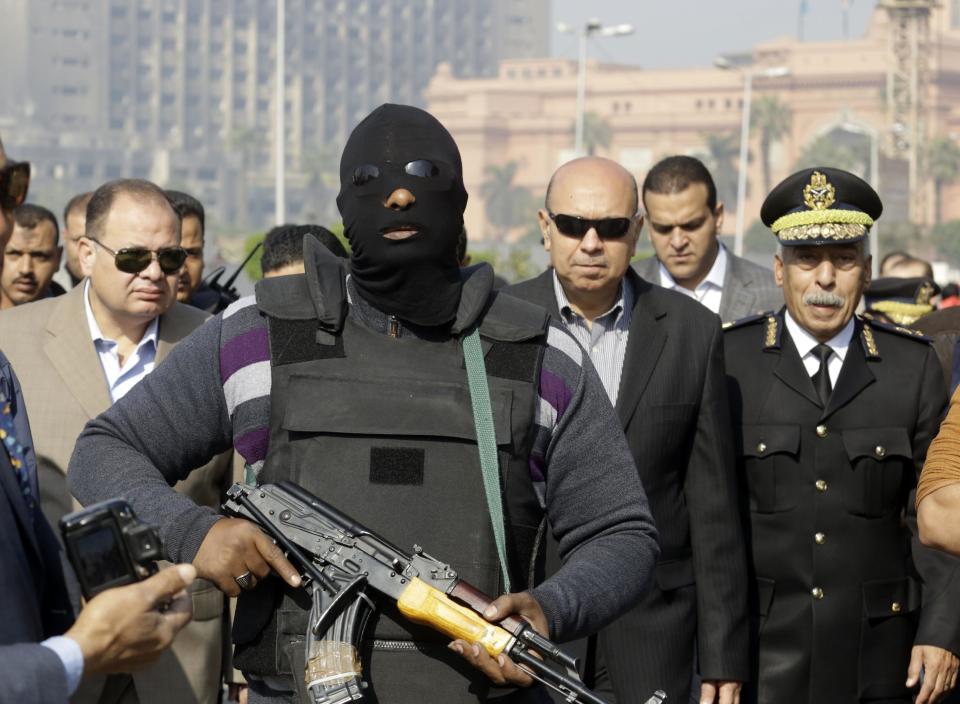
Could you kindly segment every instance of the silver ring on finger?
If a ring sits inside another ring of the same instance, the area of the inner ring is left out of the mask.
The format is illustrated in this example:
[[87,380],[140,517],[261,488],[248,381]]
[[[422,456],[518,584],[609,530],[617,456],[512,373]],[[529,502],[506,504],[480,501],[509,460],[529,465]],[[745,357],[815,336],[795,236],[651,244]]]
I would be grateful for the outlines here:
[[252,589],[256,581],[250,571],[247,571],[235,578],[236,583],[240,586],[241,589],[246,590]]

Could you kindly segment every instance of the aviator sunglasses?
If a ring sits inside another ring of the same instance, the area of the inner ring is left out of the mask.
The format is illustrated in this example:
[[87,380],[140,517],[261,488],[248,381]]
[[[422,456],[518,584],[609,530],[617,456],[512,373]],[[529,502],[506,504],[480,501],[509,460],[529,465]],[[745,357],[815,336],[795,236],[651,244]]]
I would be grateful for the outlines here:
[[30,162],[8,162],[0,171],[0,206],[3,210],[10,211],[23,204],[27,196],[30,179]]
[[187,251],[180,247],[173,247],[151,250],[141,247],[134,247],[124,248],[115,251],[93,238],[88,238],[113,256],[117,269],[127,274],[137,274],[149,267],[155,255],[162,272],[168,275],[178,272],[183,265],[188,255]]
[[624,217],[596,219],[591,219],[563,214],[554,214],[548,210],[548,215],[554,222],[559,232],[567,236],[582,237],[592,228],[596,230],[599,237],[603,239],[614,239],[624,237],[629,230],[632,219]]
[[[439,167],[431,161],[424,159],[418,159],[406,163],[403,168],[404,172],[409,175],[421,178],[436,177],[439,173]],[[355,169],[353,173],[352,180],[354,186],[362,186],[377,178],[381,175],[380,169],[376,165],[370,164],[363,164]]]

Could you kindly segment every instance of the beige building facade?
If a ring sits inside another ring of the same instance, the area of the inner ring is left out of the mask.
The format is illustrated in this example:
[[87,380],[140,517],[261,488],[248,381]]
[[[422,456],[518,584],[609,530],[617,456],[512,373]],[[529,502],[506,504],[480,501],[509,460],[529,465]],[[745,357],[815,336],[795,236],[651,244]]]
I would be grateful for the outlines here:
[[[827,134],[835,145],[860,143],[860,153],[870,155],[870,140],[877,141],[879,186],[887,207],[886,221],[936,222],[934,184],[925,169],[924,145],[917,148],[918,173],[913,204],[909,196],[909,140],[903,137],[913,127],[893,121],[890,95],[891,73],[897,67],[890,16],[878,8],[864,37],[844,42],[799,42],[792,38],[775,39],[756,46],[751,53],[753,71],[776,67],[789,69],[786,76],[753,78],[753,109],[766,96],[775,97],[791,116],[789,129],[769,146],[770,182],[774,184],[795,170],[808,145]],[[515,236],[520,229],[505,233],[490,225],[480,193],[489,167],[517,163],[515,183],[541,198],[552,171],[573,156],[573,129],[576,107],[577,64],[566,59],[504,61],[496,78],[458,79],[442,65],[426,92],[429,109],[449,127],[462,149],[467,189],[472,194],[465,219],[472,241]],[[734,146],[728,159],[727,178],[735,185],[744,90],[744,69],[724,70],[712,67],[676,70],[654,70],[603,64],[589,61],[585,112],[597,114],[610,127],[609,147],[598,147],[595,153],[621,161],[641,181],[649,168],[662,157],[679,153],[699,156],[716,169],[708,143],[709,136],[730,136]],[[953,1],[934,11],[929,20],[929,40],[920,50],[917,129],[925,145],[937,137],[960,138],[960,2]],[[755,130],[751,138],[744,228],[757,221],[765,190],[761,137]],[[960,185],[946,185],[942,190],[940,220],[960,218]],[[728,199],[725,232],[733,233],[736,203]],[[861,166],[865,178],[870,175],[869,155]]]

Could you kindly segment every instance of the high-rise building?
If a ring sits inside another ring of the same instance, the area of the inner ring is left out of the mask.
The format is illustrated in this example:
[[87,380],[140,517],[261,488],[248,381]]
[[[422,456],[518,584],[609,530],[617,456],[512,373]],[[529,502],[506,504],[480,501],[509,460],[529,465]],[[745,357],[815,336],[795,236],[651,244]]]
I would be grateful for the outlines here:
[[[87,163],[63,163],[58,172],[73,180],[90,179],[77,188],[87,188],[108,177],[133,162],[154,178],[194,190],[212,204],[221,222],[267,224],[273,211],[271,180],[276,109],[277,1],[267,0],[0,0],[0,43],[6,80],[15,89],[0,106],[0,118],[18,125],[10,143],[82,148]],[[331,175],[336,173],[340,147],[354,125],[375,106],[386,101],[423,105],[423,93],[438,65],[445,62],[458,77],[495,76],[500,59],[548,54],[549,0],[285,0],[285,136],[290,185],[290,215],[328,215],[332,210]],[[241,190],[225,194],[228,182]],[[96,155],[114,154],[104,161]]]

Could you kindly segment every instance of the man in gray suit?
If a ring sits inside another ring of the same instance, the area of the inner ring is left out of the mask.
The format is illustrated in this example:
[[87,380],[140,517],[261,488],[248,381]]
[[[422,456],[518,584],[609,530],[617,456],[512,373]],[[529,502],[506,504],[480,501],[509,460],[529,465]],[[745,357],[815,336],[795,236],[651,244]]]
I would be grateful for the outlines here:
[[719,242],[718,235],[723,224],[724,206],[719,202],[713,178],[702,162],[689,156],[671,156],[660,161],[648,173],[643,184],[642,195],[647,217],[650,239],[657,255],[635,265],[636,271],[648,281],[685,294],[697,300],[719,316],[725,324],[759,312],[781,309],[783,303],[782,291],[776,286],[772,271],[732,254]]
[[[190,585],[197,572],[190,564],[171,567],[143,582],[108,590],[92,599],[74,623],[60,566],[60,548],[37,503],[37,463],[18,379],[0,350],[0,594],[0,702],[23,704],[61,704],[72,694],[85,674],[115,672],[147,663],[170,645],[175,634],[190,620],[190,601],[182,598],[164,614],[155,609],[157,603],[168,601]],[[30,164],[8,161],[0,141],[0,264],[13,225],[12,210],[26,199],[29,182]]]

